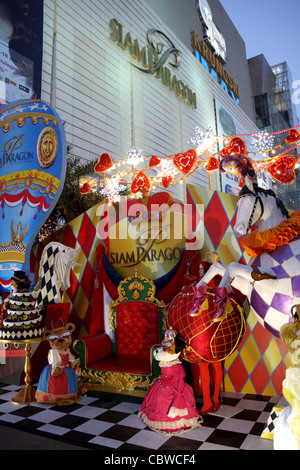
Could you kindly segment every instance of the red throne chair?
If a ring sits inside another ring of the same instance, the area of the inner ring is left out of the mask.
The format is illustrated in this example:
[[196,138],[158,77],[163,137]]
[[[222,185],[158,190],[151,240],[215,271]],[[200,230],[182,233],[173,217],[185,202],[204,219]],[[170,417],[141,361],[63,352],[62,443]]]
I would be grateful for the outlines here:
[[118,286],[118,299],[111,301],[109,314],[110,318],[110,325],[116,340],[112,341],[110,336],[104,332],[96,335],[79,339],[74,342],[74,350],[78,353],[81,365],[82,393],[93,392],[110,393],[143,398],[156,377],[160,376],[160,369],[158,363],[153,357],[153,351],[162,340],[165,328],[166,314],[165,303],[155,297],[155,285],[151,280],[139,275],[136,270],[135,275],[124,279]]

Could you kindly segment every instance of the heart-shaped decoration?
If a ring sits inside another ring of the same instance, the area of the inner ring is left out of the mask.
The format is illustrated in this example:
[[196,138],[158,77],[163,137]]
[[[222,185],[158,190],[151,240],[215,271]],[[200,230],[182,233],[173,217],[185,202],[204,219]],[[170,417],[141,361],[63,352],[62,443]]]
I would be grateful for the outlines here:
[[167,192],[163,191],[162,191],[152,195],[149,199],[148,204],[148,208],[149,212],[153,212],[153,207],[154,207],[156,211],[157,207],[157,206],[164,207],[168,206],[169,207],[172,205],[173,199],[171,194]]
[[[144,199],[130,198],[125,200],[122,207],[123,212],[127,215],[130,223],[135,223],[135,221],[142,222],[146,220],[157,219],[155,220],[161,219],[162,215],[172,204],[173,199],[171,194],[165,191],[161,191],[152,195],[148,197],[148,201]],[[146,213],[147,215],[145,220]]]
[[280,157],[273,163],[269,165],[266,169],[268,171],[272,178],[281,183],[286,184],[290,184],[294,182],[295,176],[294,167],[297,161],[296,157],[289,155],[284,156]]
[[152,156],[150,160],[149,165],[151,167],[153,167],[159,164],[160,163],[160,159],[156,156]]
[[285,139],[286,143],[291,144],[292,144],[299,141],[300,139],[300,134],[296,129],[292,129],[289,134]]
[[219,167],[219,163],[216,157],[211,157],[208,161],[204,163],[204,167],[205,167],[207,171],[214,171],[218,169]]
[[237,137],[234,138],[230,140],[228,147],[228,153],[247,155],[247,151],[245,142],[241,138]]
[[100,157],[98,162],[95,166],[94,169],[96,173],[100,173],[105,171],[112,167],[113,163],[111,157],[109,153],[103,153]]
[[229,147],[225,147],[221,150],[220,155],[223,159],[224,158],[227,156],[228,156],[229,151]]
[[146,192],[150,190],[150,181],[148,177],[142,172],[139,172],[134,179],[131,185],[131,192],[135,194],[140,191],[141,191],[142,188],[145,188]]
[[180,153],[175,155],[173,159],[175,165],[182,173],[187,174],[191,169],[196,161],[197,157],[196,151],[194,150],[190,150],[185,153]]
[[162,178],[162,184],[164,188],[167,188],[170,184],[172,180],[172,177],[170,176],[165,176],[163,177]]
[[180,292],[173,300],[168,312],[167,323],[169,328],[171,327],[177,331],[179,335],[186,341],[186,347],[182,352],[182,357],[188,361],[194,363],[214,362],[222,360],[229,356],[235,350],[242,338],[245,331],[245,324],[241,307],[237,303],[236,298],[231,294],[229,298],[233,311],[225,318],[220,322],[212,322],[212,318],[215,313],[215,298],[214,287],[208,286],[207,302],[204,309],[197,316],[190,316],[189,313],[193,306],[193,288],[189,287]]
[[82,187],[80,188],[80,192],[81,194],[85,194],[89,193],[90,189],[90,185],[88,183],[84,183]]

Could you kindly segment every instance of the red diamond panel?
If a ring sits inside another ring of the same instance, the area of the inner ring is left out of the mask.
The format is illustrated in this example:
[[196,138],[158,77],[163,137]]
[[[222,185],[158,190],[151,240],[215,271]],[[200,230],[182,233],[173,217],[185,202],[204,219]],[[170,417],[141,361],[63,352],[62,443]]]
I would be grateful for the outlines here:
[[67,293],[72,303],[74,304],[78,290],[79,286],[79,283],[75,275],[71,269],[70,274],[70,287],[67,291]]
[[215,192],[210,201],[205,211],[204,216],[204,224],[207,231],[216,250],[229,224],[229,220],[221,202],[217,192]]
[[78,241],[80,244],[83,251],[87,258],[89,257],[90,251],[94,241],[94,238],[96,233],[96,229],[95,227],[86,213],[84,213],[80,229],[80,231],[78,235]]
[[94,281],[95,275],[93,270],[89,262],[87,261],[86,265],[81,281],[81,286],[85,293],[88,299],[90,300],[94,291]]
[[262,354],[263,354],[269,345],[271,338],[272,340],[272,335],[258,323],[257,324],[254,328],[252,333],[259,349]]
[[255,369],[251,375],[251,380],[255,389],[257,394],[262,394],[270,379],[270,377],[267,369],[265,365],[263,360],[261,359],[257,365]]
[[248,374],[246,369],[240,357],[238,355],[230,368],[230,376],[235,378],[234,379],[234,385],[237,392],[240,392],[248,379]]
[[69,225],[66,225],[63,237],[62,244],[64,244],[66,246],[73,248],[75,248],[76,242],[76,238],[72,231],[72,230]]

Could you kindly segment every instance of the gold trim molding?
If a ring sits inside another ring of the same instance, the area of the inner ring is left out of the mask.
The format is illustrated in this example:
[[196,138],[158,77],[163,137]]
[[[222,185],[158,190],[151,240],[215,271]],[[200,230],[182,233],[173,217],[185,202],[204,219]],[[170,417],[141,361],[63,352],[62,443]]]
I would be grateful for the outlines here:
[[123,391],[134,390],[138,388],[145,390],[149,389],[152,383],[149,377],[142,376],[138,375],[131,375],[127,373],[114,372],[108,371],[100,371],[92,369],[83,369],[81,373],[82,379],[88,379],[90,385],[94,384],[99,383],[100,386],[107,388],[107,391],[112,391],[115,393],[119,393]]

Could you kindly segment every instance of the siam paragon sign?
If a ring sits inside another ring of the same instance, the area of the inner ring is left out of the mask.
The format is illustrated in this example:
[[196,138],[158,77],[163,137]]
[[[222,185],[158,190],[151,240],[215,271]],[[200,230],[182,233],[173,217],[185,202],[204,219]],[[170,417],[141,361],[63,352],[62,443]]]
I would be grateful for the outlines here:
[[[128,50],[131,58],[139,64],[134,66],[143,73],[154,75],[161,80],[162,84],[171,90],[181,99],[196,109],[197,105],[196,93],[186,84],[173,73],[173,70],[177,70],[180,65],[180,52],[169,38],[162,32],[156,29],[149,29],[147,35],[148,45],[141,48],[137,39],[132,39],[131,32],[125,32],[122,24],[116,19],[110,20],[110,27],[111,31],[110,36],[114,42],[125,51]],[[171,69],[166,65],[169,60]]]

